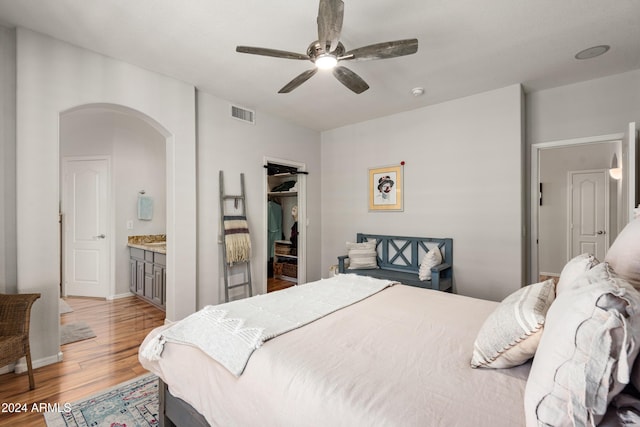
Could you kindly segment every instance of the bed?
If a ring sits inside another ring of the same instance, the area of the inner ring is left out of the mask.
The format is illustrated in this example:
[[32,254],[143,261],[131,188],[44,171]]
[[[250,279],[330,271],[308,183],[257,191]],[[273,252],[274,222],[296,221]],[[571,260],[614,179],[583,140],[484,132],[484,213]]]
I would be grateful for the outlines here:
[[[236,377],[201,351],[190,346],[167,343],[161,359],[157,361],[141,360],[143,366],[169,384],[172,395],[185,401],[205,417],[210,425],[335,425],[397,425],[400,421],[407,426],[440,425],[444,426],[467,425],[470,419],[477,426],[524,426],[522,400],[529,366],[500,370],[471,369],[469,365],[474,339],[482,323],[498,303],[402,285],[395,285],[358,303],[268,341],[254,353],[241,376]],[[161,333],[166,326],[153,331],[146,341]],[[465,402],[463,419],[460,412],[460,401]]]
[[[597,264],[592,257],[582,256],[568,262],[561,276],[564,290],[555,295],[555,283],[551,282],[554,294],[545,310],[546,325],[540,321],[535,332],[522,337],[525,343],[530,336],[538,336],[533,363],[530,354],[509,368],[471,367],[471,360],[485,327],[511,296],[499,303],[431,290],[395,284],[305,325],[268,340],[252,353],[243,371],[237,376],[195,346],[167,341],[160,357],[154,360],[139,354],[142,365],[160,378],[163,422],[167,425],[251,426],[255,425],[282,426],[294,425],[317,426],[501,426],[568,425],[579,418],[573,412],[586,414],[576,425],[593,425],[602,421],[605,410],[616,405],[627,414],[632,405],[616,398],[628,399],[625,388],[635,375],[640,382],[640,374],[630,373],[640,345],[640,294],[624,280],[617,277],[608,263]],[[600,337],[612,337],[606,349],[606,376],[598,379],[607,389],[598,388],[592,399],[590,390],[574,392],[569,403],[563,402],[565,390],[558,391],[558,377],[576,380],[575,369],[568,375],[562,370],[584,362],[575,360],[575,348],[571,347],[565,359],[555,361],[560,353],[557,337],[573,346],[574,336],[582,338],[584,324],[594,323],[599,338],[590,340],[592,351],[605,351]],[[590,298],[602,302],[598,295],[605,295],[616,303],[599,311],[616,314],[601,324],[591,318],[579,320],[572,304]],[[153,330],[140,347],[145,348],[165,334],[172,324]],[[539,421],[536,414],[544,418],[561,417],[559,421]],[[536,399],[533,408],[527,402],[527,393]],[[586,401],[575,401],[575,395],[586,395]],[[623,425],[606,419],[603,425]],[[625,317],[621,326],[610,321]],[[526,287],[514,293],[519,299]],[[552,410],[543,412],[541,402]],[[540,286],[548,289],[549,281]]]

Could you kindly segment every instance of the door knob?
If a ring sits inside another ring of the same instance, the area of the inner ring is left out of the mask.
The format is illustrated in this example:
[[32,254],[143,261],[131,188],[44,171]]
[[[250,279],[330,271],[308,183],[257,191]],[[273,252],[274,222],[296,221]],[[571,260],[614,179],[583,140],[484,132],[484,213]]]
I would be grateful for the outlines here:
[[105,234],[101,234],[93,237],[96,237],[94,238],[100,239],[104,239],[106,237]]
[[599,230],[601,231],[597,231],[597,234],[600,235],[605,234],[605,231]]

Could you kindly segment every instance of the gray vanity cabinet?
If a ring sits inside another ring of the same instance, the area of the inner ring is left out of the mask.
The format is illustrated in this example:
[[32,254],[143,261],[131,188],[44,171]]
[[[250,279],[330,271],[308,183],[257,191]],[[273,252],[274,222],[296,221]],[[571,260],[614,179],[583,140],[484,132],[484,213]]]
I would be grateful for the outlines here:
[[130,290],[133,294],[144,296],[144,271],[145,267],[144,256],[144,250],[136,248],[130,248]]
[[163,309],[165,308],[166,268],[166,255],[150,250],[141,249],[141,248],[130,247],[130,291],[139,297]]
[[153,283],[151,297],[152,301],[157,305],[165,306],[166,275],[166,254],[154,253],[153,279]]

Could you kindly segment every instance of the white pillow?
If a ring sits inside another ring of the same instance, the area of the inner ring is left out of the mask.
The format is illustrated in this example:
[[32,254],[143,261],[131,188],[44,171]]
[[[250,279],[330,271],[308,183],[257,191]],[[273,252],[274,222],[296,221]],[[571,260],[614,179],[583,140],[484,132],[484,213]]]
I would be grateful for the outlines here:
[[475,341],[471,364],[472,368],[484,367],[489,368],[507,368],[519,365],[530,359],[535,353],[541,337],[546,314],[555,298],[554,281],[550,280],[523,287],[506,297],[484,322]]
[[[526,386],[524,399],[526,423],[528,427],[542,425],[565,426],[571,425],[582,426],[597,424],[604,414],[610,401],[619,393],[629,381],[629,372],[638,352],[640,341],[640,294],[625,280],[615,276],[607,263],[601,263],[578,279],[575,284],[558,295],[548,312],[542,337],[535,355]],[[603,277],[594,281],[593,277]]]
[[629,281],[636,289],[640,289],[640,218],[636,218],[627,224],[617,237],[609,249],[605,257],[604,261],[609,263],[617,275]]
[[556,287],[556,293],[559,294],[571,285],[576,279],[599,263],[599,262],[592,254],[584,253],[573,258],[564,266],[557,284]]
[[419,280],[423,281],[427,280],[431,280],[431,268],[436,266],[442,263],[443,259],[442,254],[438,246],[436,246],[428,251],[424,256],[420,265],[419,272]]
[[358,243],[347,242],[346,247],[348,251],[349,263],[348,269],[365,269],[378,268],[377,263],[376,240],[373,239],[366,242]]

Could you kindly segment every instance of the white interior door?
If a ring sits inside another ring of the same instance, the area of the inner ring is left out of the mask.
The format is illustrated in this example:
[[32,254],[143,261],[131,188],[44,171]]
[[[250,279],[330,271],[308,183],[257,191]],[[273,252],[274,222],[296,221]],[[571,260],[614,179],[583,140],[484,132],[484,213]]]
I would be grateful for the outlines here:
[[590,253],[595,255],[597,259],[603,260],[608,246],[609,223],[608,214],[609,210],[608,177],[606,171],[578,171],[569,173],[570,177],[571,189],[569,203],[569,246],[570,250],[569,259],[584,253]]
[[109,288],[109,238],[107,234],[109,205],[109,185],[110,167],[108,158],[64,158],[63,163],[63,184],[64,258],[64,295],[96,297],[107,297]]

